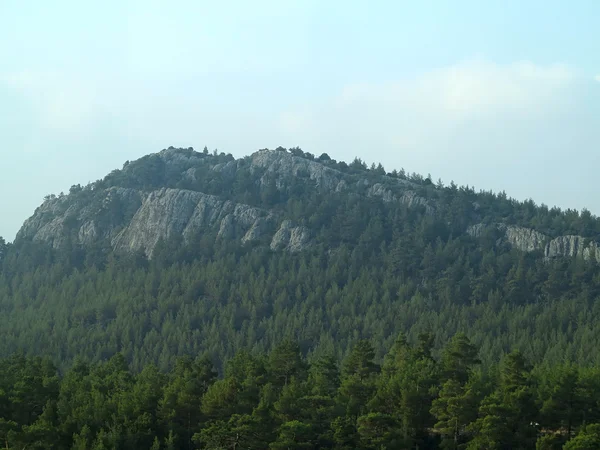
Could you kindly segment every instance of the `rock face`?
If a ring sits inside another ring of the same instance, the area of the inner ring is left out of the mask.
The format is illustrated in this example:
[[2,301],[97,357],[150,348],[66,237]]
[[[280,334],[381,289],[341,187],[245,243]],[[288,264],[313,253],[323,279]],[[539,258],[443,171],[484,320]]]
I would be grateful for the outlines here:
[[522,251],[527,252],[531,252],[545,248],[548,238],[547,236],[534,230],[526,228],[514,226],[498,225],[499,229],[505,232],[506,240],[512,245]]
[[293,252],[298,252],[304,250],[309,244],[309,236],[310,238],[309,230],[305,227],[300,226],[295,228],[289,220],[284,220],[279,229],[273,237],[270,246],[273,251],[284,249]]
[[236,183],[239,171],[245,171],[259,189],[270,189],[274,182],[275,188],[284,192],[290,184],[299,182],[321,193],[351,193],[369,198],[377,198],[387,203],[398,202],[411,207],[422,207],[429,215],[435,212],[434,201],[416,194],[417,185],[409,181],[383,175],[367,178],[354,172],[343,172],[335,168],[327,161],[317,161],[280,151],[262,150],[244,159],[218,158],[188,149],[171,148],[125,164],[121,171],[114,171],[105,179],[84,188],[73,189],[69,195],[50,196],[23,225],[15,242],[30,241],[45,242],[57,249],[66,244],[88,246],[100,243],[120,252],[142,251],[151,257],[158,242],[174,236],[182,236],[188,243],[194,236],[209,233],[217,239],[239,240],[242,244],[259,241],[276,251],[299,252],[311,246],[311,229],[287,220],[284,212],[265,209],[229,200],[218,195],[210,195],[193,186],[204,186],[201,178],[216,172],[224,183]]
[[125,226],[118,227],[110,226],[100,227],[92,210],[86,207],[78,208],[77,204],[67,205],[68,201],[66,196],[47,200],[24,225],[17,238],[48,242],[56,249],[66,242],[65,226],[72,217],[79,222],[76,234],[76,244],[89,245],[103,237],[109,239],[114,250],[132,252],[141,250],[151,257],[155,247],[161,239],[165,240],[175,235],[181,235],[187,242],[196,234],[214,230],[218,239],[238,239],[243,243],[256,241],[272,235],[272,248],[293,251],[302,251],[308,244],[308,230],[303,227],[294,227],[289,220],[284,220],[275,234],[278,219],[268,211],[254,207],[220,199],[218,197],[188,190],[164,188],[147,194],[121,189],[108,189],[104,203],[109,203],[115,195],[140,205],[131,219]]
[[54,248],[58,248],[66,242],[69,236],[66,231],[73,223],[77,224],[77,243],[84,245],[90,245],[104,238],[112,238],[118,230],[114,224],[106,223],[100,224],[99,216],[114,204],[126,204],[135,209],[141,205],[144,194],[135,190],[117,187],[110,187],[103,194],[101,204],[96,207],[79,201],[74,202],[71,196],[49,197],[44,202],[35,212],[33,216],[26,220],[15,240],[27,240],[47,242]]
[[[266,173],[260,180],[261,184],[265,184],[269,176],[276,173],[279,177],[276,185],[281,188],[286,180],[292,177],[308,178],[313,182],[317,190],[329,192],[341,192],[348,191],[352,185],[347,181],[349,177],[338,170],[326,166],[321,163],[290,155],[284,152],[263,150],[251,156],[251,167],[258,169],[265,169]],[[366,197],[379,197],[385,202],[400,202],[410,207],[423,206],[428,214],[433,214],[435,210],[434,203],[425,198],[420,196],[413,190],[417,186],[412,182],[382,175],[380,179],[385,182],[372,182],[364,178],[353,184],[366,189],[365,193]],[[232,170],[224,166],[218,170]]]
[[267,211],[223,200],[211,195],[186,190],[162,189],[149,194],[126,228],[113,239],[112,244],[114,249],[130,251],[142,250],[150,256],[159,240],[168,238],[177,234],[183,236],[184,240],[189,240],[194,234],[214,228],[218,229],[217,237],[225,239],[240,239],[244,242],[259,239],[266,228],[265,224],[273,219]]
[[590,240],[579,236],[570,235],[566,236],[562,236],[552,240],[550,242],[545,250],[545,256],[551,258],[563,256],[580,257],[587,259],[594,258],[595,260],[600,262],[600,245],[596,242],[587,242]]
[[256,168],[265,169],[266,173],[261,179],[261,183],[265,183],[267,178],[267,174],[278,174],[278,187],[281,187],[285,178],[294,177],[303,177],[308,178],[313,181],[318,189],[330,191],[334,191],[337,186],[344,176],[337,170],[328,167],[320,163],[291,155],[281,151],[276,151],[262,150],[251,156],[251,167]]
[[585,238],[581,236],[571,235],[560,236],[553,239],[546,235],[537,231],[527,228],[517,226],[501,224],[495,224],[488,226],[481,224],[477,224],[467,228],[467,233],[472,236],[477,238],[481,236],[486,229],[493,228],[504,233],[503,239],[512,246],[522,251],[527,252],[540,251],[546,259],[565,257],[579,257],[588,260],[592,258],[600,263],[600,244]]
[[[274,251],[300,252],[312,246],[311,238],[319,231],[289,220],[285,207],[276,207],[277,202],[269,201],[275,191],[286,195],[293,189],[332,195],[360,197],[389,204],[398,203],[434,216],[442,207],[435,187],[428,187],[380,172],[370,172],[337,164],[329,160],[316,160],[283,151],[261,150],[248,157],[235,160],[230,154],[213,156],[188,149],[170,148],[125,164],[122,170],[113,171],[106,178],[86,187],[73,187],[69,195],[49,196],[25,223],[17,236],[15,243],[26,241],[44,242],[55,248],[70,245],[90,246],[95,245],[107,246],[118,252],[143,252],[151,258],[159,241],[179,236],[186,242],[194,242],[195,237],[207,235],[219,240],[232,240],[245,244],[256,243],[267,246]],[[578,236],[561,236],[553,239],[535,230],[512,225],[496,224],[487,226],[480,223],[469,227],[467,233],[478,238],[489,228],[502,236],[501,240],[524,252],[540,252],[545,258],[570,257],[594,258],[600,262],[600,245]],[[480,221],[479,205],[474,202],[469,222]]]
[[368,197],[379,197],[386,203],[398,201],[410,207],[423,206],[431,215],[434,211],[434,208],[427,199],[420,197],[414,190],[406,190],[399,196],[395,195],[391,189],[380,183],[376,183],[368,188],[367,193]]

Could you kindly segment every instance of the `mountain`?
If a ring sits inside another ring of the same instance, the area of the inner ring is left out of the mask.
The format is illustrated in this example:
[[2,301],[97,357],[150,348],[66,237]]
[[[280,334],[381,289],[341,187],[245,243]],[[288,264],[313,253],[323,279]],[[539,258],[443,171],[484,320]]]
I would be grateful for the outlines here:
[[265,352],[284,337],[296,338],[305,352],[333,351],[340,359],[359,338],[371,338],[380,357],[402,330],[413,341],[421,331],[433,331],[442,343],[457,331],[466,331],[481,348],[484,361],[492,361],[510,348],[520,348],[533,362],[555,361],[564,357],[585,365],[598,361],[600,337],[594,327],[599,313],[600,221],[589,213],[538,206],[532,201],[518,202],[506,196],[440,182],[401,170],[387,173],[381,165],[368,167],[360,158],[348,164],[294,149],[261,150],[243,158],[173,147],[128,163],[88,186],[73,186],[67,195],[49,195],[22,227],[13,244],[0,246],[0,355],[16,352],[53,354],[59,363],[68,365],[78,355],[97,361],[122,351],[137,369],[150,361],[169,368],[175,356],[206,351],[224,360],[243,347]]
[[[286,198],[294,197],[298,189],[313,190],[315,194],[342,193],[381,198],[386,202],[399,202],[412,206],[424,206],[428,213],[434,212],[430,202],[415,193],[416,185],[405,180],[383,176],[375,181],[338,170],[329,159],[314,161],[280,151],[263,150],[239,161],[223,155],[213,157],[188,150],[172,148],[125,165],[122,171],[115,171],[102,181],[83,188],[73,187],[67,196],[50,196],[24,225],[17,237],[17,241],[42,241],[58,249],[66,243],[85,246],[106,245],[116,251],[142,251],[150,258],[159,240],[180,234],[187,243],[199,234],[216,231],[216,238],[235,240],[244,243],[269,239],[271,249],[284,248],[291,251],[300,251],[310,245],[310,229],[304,225],[296,225],[281,206]],[[305,221],[298,217],[294,217],[296,222]]]
[[[447,209],[444,190],[416,178],[418,182],[376,170],[375,176],[358,163],[353,170],[344,164],[339,165],[325,155],[317,160],[282,150],[262,150],[238,161],[227,155],[211,156],[188,149],[171,148],[124,165],[123,170],[113,172],[103,180],[83,188],[76,186],[72,187],[69,195],[50,196],[25,223],[17,236],[17,243],[25,241],[44,242],[57,249],[67,244],[86,247],[101,245],[118,252],[142,251],[150,258],[159,241],[181,235],[187,244],[200,234],[216,232],[216,239],[236,240],[242,243],[270,241],[271,250],[284,249],[292,252],[305,250],[310,244],[310,236],[318,232],[304,217],[291,214],[284,207],[286,202],[298,196],[297,190],[323,195],[336,194],[381,200],[385,203],[397,203],[419,209],[428,215],[436,216],[437,211]],[[481,208],[476,195],[473,202],[461,205],[464,215],[461,221],[469,225],[461,231],[477,238],[490,229],[501,231],[500,239],[522,251],[543,253],[546,258],[573,256],[600,260],[600,249],[592,237],[600,236],[596,221],[590,217],[578,228],[585,236],[569,235],[552,237],[559,229],[548,234],[526,227],[536,223],[506,214],[502,219],[505,223],[489,223],[488,211]],[[540,224],[544,230],[548,225]]]

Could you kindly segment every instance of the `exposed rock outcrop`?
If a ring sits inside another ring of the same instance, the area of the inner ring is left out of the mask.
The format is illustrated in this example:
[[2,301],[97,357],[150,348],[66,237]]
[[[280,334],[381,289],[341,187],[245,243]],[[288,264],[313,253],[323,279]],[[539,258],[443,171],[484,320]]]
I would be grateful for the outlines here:
[[193,149],[178,149],[171,147],[171,148],[163,150],[157,154],[169,167],[172,171],[176,171],[182,173],[191,167],[196,166],[204,160],[206,156],[200,153],[193,151]]
[[548,237],[545,235],[534,230],[522,227],[514,226],[508,226],[501,224],[497,227],[504,232],[507,240],[511,245],[522,251],[529,252],[544,249],[548,241]]
[[310,234],[308,228],[301,226],[293,226],[292,222],[288,220],[284,220],[278,230],[273,237],[270,247],[273,250],[280,250],[284,249],[293,252],[298,252],[306,249],[309,244]]
[[568,235],[552,238],[544,234],[532,229],[511,225],[499,224],[495,224],[487,226],[483,224],[477,224],[467,228],[467,233],[472,236],[477,238],[481,237],[484,231],[490,227],[503,232],[503,240],[519,250],[526,252],[540,251],[547,259],[562,257],[578,257],[586,259],[593,258],[600,263],[600,244],[596,242],[581,236],[572,235]]
[[[117,251],[142,251],[151,257],[158,242],[177,235],[190,242],[199,235],[208,233],[217,239],[238,241],[243,244],[260,241],[274,250],[298,252],[311,246],[311,230],[287,220],[285,210],[275,208],[271,210],[229,200],[226,195],[210,195],[202,192],[204,187],[214,192],[213,182],[219,187],[238,182],[271,190],[273,186],[285,193],[299,182],[322,193],[343,193],[381,200],[386,203],[398,202],[412,208],[423,208],[427,214],[435,215],[438,207],[436,194],[431,189],[397,177],[369,174],[349,168],[341,172],[332,162],[315,160],[294,155],[284,151],[259,151],[248,157],[236,160],[230,155],[215,157],[188,149],[170,148],[124,165],[123,171],[113,171],[106,180],[83,188],[75,188],[69,195],[49,196],[25,223],[17,236],[16,242],[25,240],[45,242],[57,249],[67,243],[88,246],[100,243],[107,244]],[[502,235],[500,240],[524,252],[539,252],[546,258],[569,257],[593,258],[600,261],[600,244],[578,236],[561,236],[553,238],[533,229],[503,224],[484,225],[480,223],[468,228],[467,233],[478,238],[489,228]],[[482,220],[479,203],[474,202],[470,221]]]
[[400,202],[409,207],[416,207],[420,206],[424,207],[427,214],[433,214],[435,210],[431,203],[425,198],[420,196],[412,190],[406,190],[402,192],[400,196],[395,195],[392,189],[380,183],[376,183],[368,188],[367,193],[368,197],[380,197],[385,203],[396,202]]
[[[277,175],[276,186],[281,189],[290,177],[306,178],[314,182],[315,187],[321,191],[338,192],[348,191],[350,185],[348,181],[351,177],[344,173],[318,162],[291,155],[280,151],[262,150],[252,155],[250,164],[251,168],[267,170],[260,181],[264,186],[270,176]],[[380,179],[384,182],[373,182],[365,178],[360,179],[354,184],[359,188],[364,188],[367,196],[380,198],[385,202],[400,202],[410,207],[424,206],[428,214],[433,214],[435,210],[433,202],[418,195],[413,189],[417,186],[409,181],[391,177],[381,174]],[[218,169],[222,171],[231,170],[232,162]]]
[[98,206],[88,204],[85,200],[74,201],[72,196],[49,196],[35,212],[33,216],[26,220],[16,237],[16,241],[27,240],[45,242],[57,249],[69,239],[68,230],[75,225],[78,245],[90,245],[100,239],[112,238],[118,230],[117,224],[110,222],[99,224],[103,216],[109,213],[113,205],[125,205],[134,210],[138,208],[142,201],[144,194],[132,189],[112,187],[104,191],[102,199]]
[[[280,188],[281,179],[287,177],[304,177],[313,181],[318,189],[322,189],[330,191],[334,191],[344,176],[341,172],[317,162],[294,156],[284,152],[278,151],[262,150],[252,155],[251,160],[251,167],[254,168],[266,169],[267,174],[277,174]],[[266,183],[267,177],[263,176],[260,183]]]
[[[209,171],[219,172],[221,183],[235,182],[238,171],[243,170],[255,177],[255,182],[261,189],[267,185],[270,190],[274,181],[277,189],[285,191],[292,182],[301,182],[320,192],[351,192],[355,195],[378,198],[387,203],[399,202],[411,207],[424,207],[427,213],[433,214],[435,210],[434,201],[417,195],[415,184],[409,181],[383,175],[376,177],[362,177],[355,172],[344,172],[332,167],[325,161],[317,161],[293,155],[287,152],[264,150],[242,159],[217,158],[188,149],[170,148],[125,164],[122,171],[112,171],[106,183],[96,183],[66,196],[48,198],[25,223],[16,240],[44,241],[57,249],[67,242],[84,246],[103,241],[119,251],[142,251],[151,256],[157,243],[179,233],[187,241],[199,233],[214,232],[217,239],[235,239],[245,243],[261,240],[271,240],[271,248],[289,251],[300,251],[308,246],[310,233],[306,227],[294,226],[278,213],[228,200],[215,195],[208,195],[192,187],[202,185],[202,180],[198,178]],[[134,186],[130,188],[113,186],[116,185]]]
[[239,239],[244,242],[259,239],[267,228],[267,222],[274,220],[269,212],[258,208],[222,200],[215,196],[192,191],[172,189],[163,189],[150,193],[129,224],[112,242],[114,249],[127,251],[144,250],[150,257],[159,240],[168,238],[176,234],[181,234],[186,241],[194,235],[212,229],[217,229],[217,238],[226,239]]
[[600,246],[598,243],[582,237],[574,235],[567,235],[558,237],[550,241],[545,251],[545,256],[549,258],[554,258],[562,256],[579,257],[586,259],[593,258],[600,262]]

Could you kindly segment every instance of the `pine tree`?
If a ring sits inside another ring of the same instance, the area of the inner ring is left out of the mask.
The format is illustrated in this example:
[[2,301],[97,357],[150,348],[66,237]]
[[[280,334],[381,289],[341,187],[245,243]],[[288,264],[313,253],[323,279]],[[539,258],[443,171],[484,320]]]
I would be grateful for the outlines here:
[[462,447],[466,440],[466,431],[467,425],[473,421],[475,415],[476,399],[468,384],[464,385],[460,384],[456,379],[450,379],[443,384],[438,397],[432,403],[431,413],[436,417],[437,421],[433,427],[442,435],[442,440],[441,444],[444,449],[451,450],[456,450]]

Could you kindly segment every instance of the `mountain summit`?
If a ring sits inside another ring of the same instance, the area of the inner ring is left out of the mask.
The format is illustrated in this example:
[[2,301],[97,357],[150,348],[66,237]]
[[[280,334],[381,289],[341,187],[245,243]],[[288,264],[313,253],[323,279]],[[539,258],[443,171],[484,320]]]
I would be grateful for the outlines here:
[[[522,204],[498,196],[498,203],[508,203],[511,209],[490,221],[489,209],[495,207],[479,195],[467,188],[458,189],[454,186],[446,189],[416,175],[408,176],[402,173],[388,173],[380,166],[369,169],[358,159],[349,165],[335,162],[325,154],[317,158],[298,149],[261,150],[245,158],[235,160],[231,155],[200,153],[190,149],[177,149],[173,147],[125,164],[122,170],[115,170],[102,180],[84,187],[73,186],[68,195],[50,196],[25,223],[16,238],[16,242],[30,241],[45,242],[57,250],[63,246],[103,246],[118,252],[142,252],[150,258],[160,241],[180,237],[188,244],[202,235],[213,235],[215,239],[235,240],[243,244],[256,242],[267,245],[273,250],[302,251],[309,247],[320,230],[311,218],[294,212],[290,205],[303,199],[303,195],[345,197],[407,206],[420,213],[441,219],[454,207],[460,216],[455,222],[445,221],[445,233],[464,234],[478,238],[487,232],[498,232],[499,239],[523,251],[542,253],[547,258],[566,256],[600,259],[600,249],[595,241],[597,222],[590,217],[580,219],[589,223],[578,228],[583,235],[572,234],[560,235],[563,229],[553,229],[544,224],[518,217],[514,211],[535,208],[530,201]],[[541,208],[549,216],[561,213]],[[448,205],[449,196],[455,201]]]
[[417,184],[382,174],[374,180],[344,165],[345,171],[325,155],[316,160],[298,156],[300,151],[262,150],[238,161],[227,155],[210,155],[187,149],[170,148],[124,165],[122,170],[114,171],[103,180],[83,188],[75,185],[67,196],[50,196],[18,233],[16,241],[41,241],[58,248],[67,243],[74,245],[108,245],[114,251],[142,251],[150,258],[158,241],[181,235],[187,243],[200,234],[213,233],[217,239],[229,239],[241,242],[269,242],[270,248],[300,251],[310,245],[310,222],[286,211],[286,201],[305,191],[318,195],[338,193],[380,198],[386,202],[399,202],[412,206],[423,206],[428,213],[434,211],[428,200],[416,194]]
[[519,348],[533,362],[568,360],[590,365],[600,358],[600,339],[595,328],[600,315],[599,220],[586,211],[563,210],[509,199],[504,193],[481,192],[398,170],[387,172],[380,164],[368,166],[358,158],[348,164],[332,160],[326,153],[316,157],[299,149],[261,150],[241,159],[222,153],[170,148],[128,163],[88,186],[73,186],[67,195],[49,196],[23,226],[13,244],[0,246],[0,356],[20,350],[33,354],[51,354],[67,366],[78,355],[98,362],[120,351],[138,370],[151,361],[167,371],[177,355],[209,353],[222,362],[242,348],[258,352],[267,351],[284,338],[296,339],[305,353],[343,356],[359,339],[370,338],[380,357],[402,331],[413,342],[422,332],[434,332],[439,343],[464,330],[482,350],[483,362],[492,362],[509,349]]

